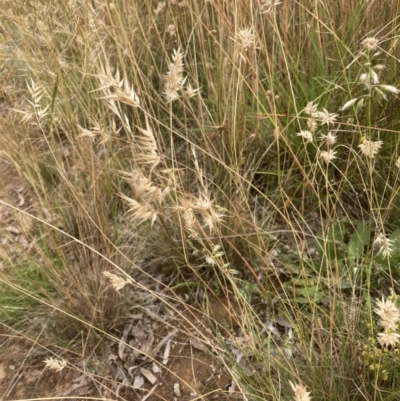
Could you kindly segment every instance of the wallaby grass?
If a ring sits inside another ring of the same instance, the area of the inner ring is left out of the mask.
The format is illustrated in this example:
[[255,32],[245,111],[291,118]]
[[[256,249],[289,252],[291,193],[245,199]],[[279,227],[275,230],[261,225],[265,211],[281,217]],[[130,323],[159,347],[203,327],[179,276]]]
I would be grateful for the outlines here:
[[[46,335],[45,345],[73,343],[77,355],[91,354],[99,339],[115,335],[129,311],[129,301],[111,287],[102,273],[106,270],[126,279],[140,272],[154,280],[162,274],[161,286],[172,291],[163,301],[172,305],[184,291],[195,301],[212,296],[234,299],[239,304],[235,335],[246,339],[239,347],[245,366],[231,352],[228,333],[217,325],[211,341],[228,351],[216,355],[245,399],[290,399],[292,392],[288,381],[304,383],[316,399],[393,400],[399,396],[394,373],[398,367],[396,349],[384,353],[376,345],[377,326],[373,298],[399,291],[397,265],[400,256],[396,249],[386,258],[374,251],[372,243],[381,232],[395,244],[398,240],[399,200],[398,135],[399,129],[399,4],[394,1],[290,1],[268,6],[268,1],[155,1],[34,2],[28,5],[5,1],[0,14],[2,20],[1,75],[0,79],[4,125],[0,146],[14,171],[29,191],[22,207],[11,198],[3,199],[1,205],[32,220],[32,227],[21,234],[5,231],[1,295],[2,321],[11,326],[25,313],[26,330],[35,333],[35,316],[51,314],[53,336]],[[373,158],[362,153],[369,141],[383,141]],[[284,318],[290,328],[272,333],[276,315]],[[372,36],[380,41],[375,51],[366,50],[363,40]],[[310,101],[317,105],[313,114],[304,111]],[[336,143],[327,145],[329,132],[336,137]],[[312,142],[305,137],[302,131],[312,132]],[[20,252],[10,251],[25,241]],[[325,162],[328,152],[337,157]],[[354,98],[352,106],[342,107]]]

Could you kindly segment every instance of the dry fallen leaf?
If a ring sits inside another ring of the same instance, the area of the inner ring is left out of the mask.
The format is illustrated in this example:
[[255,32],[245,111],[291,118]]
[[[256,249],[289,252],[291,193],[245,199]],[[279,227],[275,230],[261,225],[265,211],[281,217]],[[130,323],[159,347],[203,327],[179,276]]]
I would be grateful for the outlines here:
[[189,341],[192,347],[198,350],[205,352],[207,352],[207,348],[202,344],[198,341],[192,338],[188,340]]
[[178,330],[174,330],[166,335],[157,345],[152,351],[151,350],[150,356],[155,357],[166,342],[171,339],[176,335],[177,331]]
[[72,385],[61,393],[57,394],[57,396],[59,396],[64,397],[72,394],[76,396],[82,396],[90,394],[90,391],[89,391],[92,386],[92,382],[89,377],[85,374],[83,374],[74,380]]
[[281,334],[279,330],[269,321],[268,320],[265,324],[266,329],[272,333],[278,338],[281,338]]
[[142,401],[144,401],[152,395],[152,394],[158,386],[158,384],[155,384],[150,390],[141,400]]
[[293,324],[292,324],[287,320],[284,318],[280,316],[274,318],[274,322],[286,328],[291,329],[293,328]]
[[124,352],[126,347],[128,335],[130,332],[132,328],[132,322],[130,322],[125,328],[122,336],[118,345],[118,355],[121,360],[124,360]]
[[166,344],[163,356],[162,362],[165,366],[168,362],[170,352],[171,344],[171,340],[168,340]]
[[19,200],[19,202],[17,204],[18,207],[22,207],[25,203],[25,199],[23,195],[19,193],[18,192],[17,196]]
[[174,383],[173,389],[174,393],[177,397],[180,397],[181,395],[179,384],[180,383]]
[[161,369],[158,364],[157,365],[154,361],[152,364],[152,370],[154,374],[161,373],[162,370]]
[[154,341],[154,336],[152,331],[149,331],[146,339],[142,341],[141,342],[140,350],[146,355],[150,354],[151,349]]
[[21,234],[21,230],[18,228],[14,226],[9,226],[5,227],[5,230],[13,234],[17,234],[15,235]]
[[229,394],[233,394],[235,392],[236,386],[236,384],[232,379],[231,384],[228,388],[228,390]]
[[133,387],[139,389],[143,387],[144,383],[144,378],[139,374],[138,373],[135,377],[133,384]]
[[154,385],[157,381],[158,380],[157,377],[155,377],[151,371],[144,368],[140,368],[140,371],[145,378],[152,384]]

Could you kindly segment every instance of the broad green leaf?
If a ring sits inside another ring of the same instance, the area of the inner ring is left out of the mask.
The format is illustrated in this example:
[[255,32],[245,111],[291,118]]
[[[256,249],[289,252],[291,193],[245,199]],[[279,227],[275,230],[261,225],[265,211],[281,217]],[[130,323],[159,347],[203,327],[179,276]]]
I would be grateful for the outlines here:
[[365,246],[369,244],[371,231],[367,224],[363,221],[359,221],[356,225],[356,230],[351,234],[349,242],[347,246],[349,254],[350,261],[358,260],[362,256],[363,252]]
[[336,260],[342,260],[344,257],[343,249],[344,251],[344,246],[345,224],[339,221],[335,221],[326,231],[326,235],[319,235],[315,241],[315,245],[320,256],[321,260],[326,259],[331,263]]
[[314,286],[307,287],[300,289],[296,289],[296,295],[298,295],[295,299],[301,298],[305,298],[309,300],[308,302],[318,302],[322,300],[325,296],[325,292],[321,290],[321,285],[316,285]]
[[328,228],[327,237],[328,240],[334,242],[341,244],[343,244],[344,240],[345,230],[345,226],[344,222],[336,221]]

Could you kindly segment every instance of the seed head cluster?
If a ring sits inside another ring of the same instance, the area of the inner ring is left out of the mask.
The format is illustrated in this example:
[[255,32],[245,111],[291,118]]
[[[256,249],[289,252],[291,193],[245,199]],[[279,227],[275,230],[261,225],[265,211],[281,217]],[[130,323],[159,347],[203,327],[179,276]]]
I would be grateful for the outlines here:
[[359,146],[363,155],[370,158],[374,158],[375,156],[379,151],[383,144],[383,142],[381,141],[372,141],[365,139],[364,139],[362,143]]
[[395,303],[391,300],[382,298],[382,300],[377,301],[376,306],[374,310],[376,314],[380,317],[379,325],[383,327],[383,332],[378,334],[378,341],[382,346],[387,347],[394,347],[399,341],[400,335],[396,332],[400,318],[400,311]]
[[130,281],[123,279],[123,278],[116,275],[107,271],[104,271],[103,274],[110,282],[111,286],[113,287],[115,291],[118,291],[122,289],[125,285],[130,283]]
[[62,371],[67,365],[67,361],[64,361],[66,360],[59,358],[55,358],[49,357],[44,360],[45,365],[51,370],[58,372]]
[[175,100],[179,98],[179,93],[183,88],[187,77],[183,76],[184,67],[183,58],[183,53],[179,48],[173,51],[172,62],[168,66],[168,70],[167,74],[163,76],[164,84],[164,91],[163,93],[166,99],[167,103]]
[[370,51],[374,51],[378,49],[379,40],[377,38],[373,37],[366,37],[361,43],[362,46],[365,50]]
[[373,244],[373,249],[374,253],[381,253],[384,259],[387,257],[389,258],[391,255],[393,251],[393,241],[389,239],[382,233],[380,233],[374,241]]
[[[307,126],[308,130],[302,130],[295,135],[304,138],[307,143],[313,142],[314,136],[317,132],[318,127],[335,125],[338,115],[334,113],[331,113],[325,108],[318,110],[318,105],[312,101],[307,103],[307,104],[303,111],[304,114],[308,115],[307,122]],[[337,142],[337,136],[331,131],[326,134],[320,134],[320,138],[325,146],[326,150],[320,150],[318,156],[326,164],[331,163],[337,156],[337,151],[332,148]]]
[[301,137],[305,139],[307,143],[308,142],[312,142],[313,140],[313,136],[311,132],[306,130],[301,130],[300,132],[296,134],[296,135]]
[[302,384],[294,384],[291,382],[290,381],[290,386],[291,386],[294,392],[294,401],[311,401],[311,395],[310,397],[311,392],[307,391],[306,387]]

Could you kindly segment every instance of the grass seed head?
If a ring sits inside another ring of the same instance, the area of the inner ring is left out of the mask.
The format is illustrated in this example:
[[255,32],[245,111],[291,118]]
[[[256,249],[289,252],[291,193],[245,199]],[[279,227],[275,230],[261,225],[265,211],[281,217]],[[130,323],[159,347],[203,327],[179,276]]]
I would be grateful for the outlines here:
[[318,123],[315,118],[311,117],[307,119],[307,126],[309,130],[311,133],[315,133],[317,129],[318,125]]
[[230,38],[234,41],[235,57],[239,59],[245,63],[247,62],[246,55],[254,54],[254,50],[256,49],[256,41],[255,36],[253,32],[253,28],[252,27],[248,28],[242,29],[237,30],[234,38]]
[[330,131],[329,130],[328,134],[324,135],[325,134],[321,134],[321,139],[324,140],[328,148],[332,147],[337,141],[337,136]]
[[276,6],[280,5],[282,2],[283,1],[273,0],[261,0],[261,14],[269,14],[275,12]]
[[244,29],[241,29],[237,31],[235,39],[234,38],[235,45],[238,51],[242,53],[247,51],[247,50],[255,48],[255,36],[254,36],[252,28],[248,28]]
[[323,111],[318,111],[314,113],[313,114],[312,116],[320,120],[321,120],[321,125],[334,125],[338,116],[337,114],[333,113],[329,113],[329,111],[325,108],[324,107]]
[[326,164],[330,164],[329,163],[336,158],[336,154],[337,152],[331,149],[327,150],[329,151],[321,151],[320,153],[320,157]]
[[164,10],[166,6],[166,2],[165,1],[161,1],[157,4],[157,8],[154,11],[155,16],[157,16],[164,11]]
[[126,280],[114,274],[107,271],[104,271],[103,274],[109,280],[112,287],[117,291],[121,290],[126,284],[130,284],[130,280]]
[[379,40],[374,37],[367,37],[361,42],[362,48],[370,52],[373,51],[377,50],[378,48]]
[[308,142],[313,142],[313,136],[311,132],[306,130],[301,130],[300,132],[296,134],[296,135],[301,137],[305,139],[307,143]]
[[45,365],[51,370],[57,371],[58,372],[62,371],[67,365],[67,361],[64,360],[64,359],[48,357],[44,361]]
[[302,111],[306,114],[310,116],[312,116],[316,113],[318,109],[318,105],[311,101],[312,102],[308,102],[304,110]]
[[374,141],[366,140],[366,139],[359,145],[358,145],[361,150],[362,154],[370,158],[374,158],[375,156],[379,151],[383,144],[383,142],[381,141]]
[[393,250],[392,245],[392,241],[385,236],[384,234],[380,233],[374,241],[373,244],[373,250],[377,253],[382,253],[383,258],[390,257]]
[[186,86],[186,95],[190,98],[191,98],[199,94],[200,92],[200,88],[193,88],[189,82]]
[[167,74],[163,76],[164,84],[164,89],[163,93],[168,103],[175,100],[179,99],[179,92],[182,91],[187,77],[183,77],[184,66],[183,59],[183,53],[179,48],[173,51],[172,62],[169,64]]
[[296,385],[291,382],[289,382],[295,394],[294,399],[294,401],[311,401],[311,397],[310,396],[311,392],[308,392],[306,388],[303,384],[296,384]]
[[396,333],[392,332],[387,333],[383,332],[385,333],[379,333],[378,336],[378,342],[384,347],[394,347],[399,341],[400,335]]
[[398,308],[394,302],[390,300],[386,300],[385,301],[383,297],[382,300],[377,301],[376,306],[374,310],[381,319],[379,324],[384,327],[384,330],[387,334],[391,330],[397,330],[397,325],[400,319],[400,312]]

